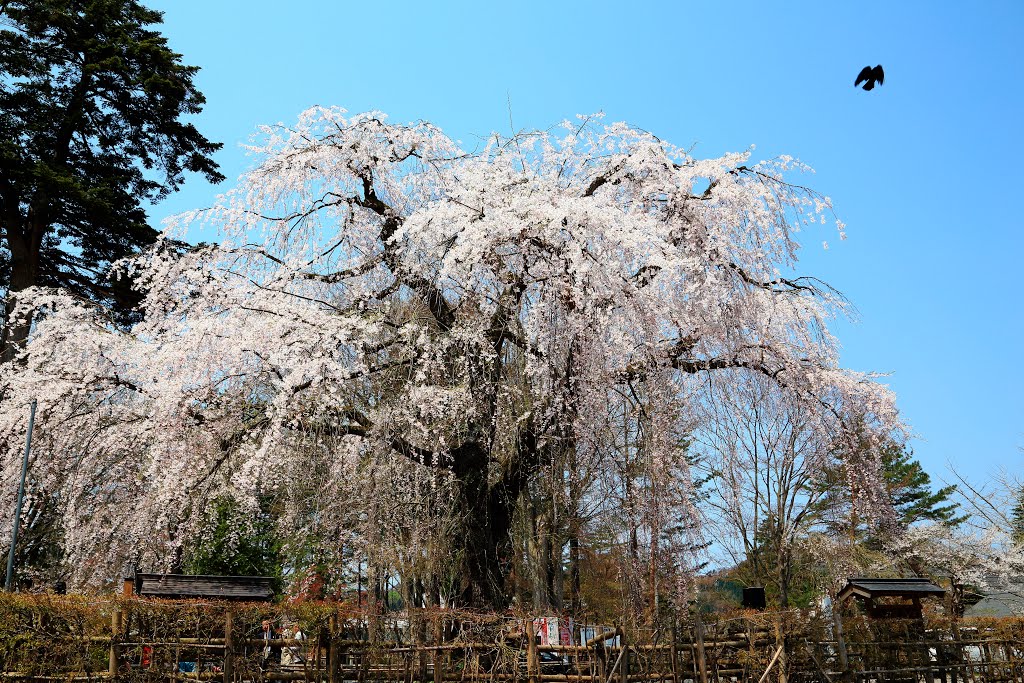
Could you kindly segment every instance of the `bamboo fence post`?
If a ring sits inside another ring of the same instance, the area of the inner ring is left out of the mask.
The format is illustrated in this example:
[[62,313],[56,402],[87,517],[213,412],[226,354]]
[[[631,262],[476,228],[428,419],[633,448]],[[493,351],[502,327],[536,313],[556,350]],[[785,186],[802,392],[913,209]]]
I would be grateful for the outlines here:
[[528,675],[530,683],[540,683],[539,658],[536,641],[536,635],[533,621],[528,619],[526,622],[527,644],[527,663]]
[[1015,644],[1011,641],[1005,642],[1005,652],[1008,663],[1008,679],[1014,681],[1020,680],[1018,673],[1018,661],[1016,655],[1016,649]]
[[836,642],[840,665],[844,682],[851,683],[852,679],[852,672],[850,668],[847,648],[844,636],[841,611],[841,607],[833,599],[832,606],[832,616],[835,629]]
[[321,666],[322,646],[324,639],[324,629],[321,625],[317,630],[315,638],[310,647],[309,651],[312,657],[312,671],[313,679],[318,683],[322,683]]
[[714,683],[720,683],[721,655],[721,646],[719,642],[721,639],[719,632],[721,624],[716,619],[712,637],[707,640],[708,631],[704,624],[705,648],[706,655],[710,643],[710,654],[707,665],[709,678]]
[[337,624],[338,620],[336,614],[331,614],[329,620],[327,646],[327,659],[328,679],[329,683],[340,683],[339,668],[340,670],[340,655],[337,640]]
[[999,680],[999,675],[996,654],[996,649],[994,645],[996,641],[992,640],[993,634],[989,634],[989,638],[985,643],[984,648],[986,663],[986,673],[984,679],[985,683],[993,683]]
[[[756,659],[755,637],[754,628],[752,621],[749,618],[744,620],[744,624],[748,643],[749,658],[749,662],[753,663]],[[745,664],[744,669],[749,669],[749,673],[753,671],[753,667]]]
[[[964,657],[967,662],[966,673],[970,683],[977,683],[978,679],[978,672],[976,671],[973,648],[971,653],[964,653]],[[979,659],[981,655],[981,651],[978,647]],[[979,665],[982,664],[982,661],[978,661]]]
[[949,646],[942,641],[942,636],[936,632],[932,637],[937,639],[934,641],[936,654],[935,669],[935,675],[944,683],[948,683],[950,676],[950,671],[956,671],[948,667],[950,657],[949,656],[950,650]]
[[225,614],[223,666],[223,683],[231,683],[234,672],[233,631],[233,612],[229,609]]
[[427,653],[425,648],[427,641],[427,622],[425,617],[421,614],[419,622],[416,632],[419,649],[417,656],[418,660],[418,679],[419,683],[427,683]]
[[359,650],[358,661],[358,667],[356,675],[356,679],[357,683],[364,683],[366,680],[369,668],[370,659],[369,654],[370,645],[364,643]]
[[699,607],[695,607],[694,622],[694,633],[696,641],[697,657],[699,672],[700,683],[708,683],[707,666],[706,653],[704,639],[704,627]]
[[672,679],[673,683],[680,683],[680,679],[678,663],[678,619],[673,620],[672,639],[670,657],[670,664],[672,675]]
[[621,637],[620,671],[620,679],[621,683],[628,683],[629,677],[630,661],[629,648],[625,632],[623,629]]
[[983,658],[986,674],[986,680],[991,683],[995,678],[995,665],[990,641],[986,641],[982,646]]
[[121,611],[116,606],[111,616],[111,631],[109,653],[108,672],[112,678],[116,676],[118,672],[120,655],[120,650],[118,641],[121,628]]
[[[437,647],[435,647],[432,654],[433,664],[433,675],[434,683],[443,683],[443,672],[441,664],[441,650]],[[433,641],[435,646],[441,645],[443,632],[441,620],[439,616],[434,616],[434,626]]]
[[1020,671],[1020,661],[1017,656],[1017,644],[1012,641],[1007,643],[1007,654],[1010,658],[1010,681],[1017,681],[1021,680]]
[[[922,634],[921,654],[923,658],[923,665],[926,669],[924,673],[927,680],[931,683],[939,673],[939,669],[941,653],[940,647],[936,646],[936,661],[932,662],[931,648],[928,643],[926,634]],[[943,672],[941,680],[945,681],[945,676]]]
[[403,662],[405,669],[404,673],[406,683],[414,683],[418,670],[418,654],[422,645],[419,636],[419,625],[417,615],[410,606],[407,611],[409,630],[410,646],[409,651],[403,654]]
[[775,628],[776,644],[778,649],[776,655],[778,659],[778,679],[779,683],[788,683],[788,654],[786,651],[786,638],[785,629],[782,622],[783,617],[780,616],[775,619]]
[[951,658],[954,665],[952,669],[952,683],[959,683],[959,679],[967,680],[966,671],[963,666],[964,659],[963,654],[963,648],[956,615],[950,609],[950,630],[953,641],[952,650],[955,656]]

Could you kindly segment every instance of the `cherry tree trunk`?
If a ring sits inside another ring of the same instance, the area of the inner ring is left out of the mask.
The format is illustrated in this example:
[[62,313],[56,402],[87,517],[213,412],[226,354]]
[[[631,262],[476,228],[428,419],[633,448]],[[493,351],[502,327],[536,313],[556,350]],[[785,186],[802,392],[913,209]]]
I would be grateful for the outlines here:
[[500,609],[508,606],[511,597],[507,585],[507,578],[512,566],[513,552],[512,525],[516,505],[527,479],[523,476],[502,476],[495,482],[489,480],[489,452],[478,444],[469,443],[458,449],[455,462],[455,473],[459,484],[458,511],[464,518],[464,533],[453,541],[455,554],[462,557],[462,580],[459,597],[460,605],[488,609]]

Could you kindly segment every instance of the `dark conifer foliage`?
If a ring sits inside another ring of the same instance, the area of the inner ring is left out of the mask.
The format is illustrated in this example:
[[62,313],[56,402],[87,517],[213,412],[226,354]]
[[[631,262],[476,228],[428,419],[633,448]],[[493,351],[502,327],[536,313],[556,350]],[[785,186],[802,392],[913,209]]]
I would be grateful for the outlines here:
[[[148,223],[143,203],[160,199],[179,188],[187,172],[199,173],[213,183],[223,179],[211,155],[222,146],[205,138],[186,118],[201,111],[206,100],[192,82],[199,67],[185,65],[154,27],[162,22],[162,15],[132,0],[9,0],[0,2],[0,288],[6,299],[4,322],[8,322],[16,293],[33,285],[66,287],[88,299],[110,305],[124,321],[138,298],[125,284],[111,283],[106,274],[110,264],[152,243],[158,234]],[[5,324],[0,339],[2,359],[9,359],[28,333],[28,323]]]
[[1019,545],[1024,545],[1024,485],[1017,491],[1015,504],[1010,513],[1011,531],[1011,536],[1014,542]]
[[967,518],[961,514],[960,505],[952,498],[958,488],[954,485],[945,486],[933,491],[930,475],[926,472],[918,461],[913,459],[913,452],[904,446],[890,444],[882,449],[881,454],[883,473],[892,503],[899,517],[899,521],[908,526],[916,522],[923,521],[940,522],[957,526]]
[[[913,452],[905,443],[889,442],[880,447],[878,454],[884,485],[895,514],[895,521],[903,528],[922,522],[937,522],[956,527],[967,519],[955,498],[957,485],[948,485],[933,489],[931,477],[919,462],[913,458]],[[828,492],[816,507],[825,521],[826,528],[832,533],[863,540],[871,547],[877,547],[880,541],[867,519],[861,518],[848,486],[848,480],[841,464],[827,469],[817,486]]]

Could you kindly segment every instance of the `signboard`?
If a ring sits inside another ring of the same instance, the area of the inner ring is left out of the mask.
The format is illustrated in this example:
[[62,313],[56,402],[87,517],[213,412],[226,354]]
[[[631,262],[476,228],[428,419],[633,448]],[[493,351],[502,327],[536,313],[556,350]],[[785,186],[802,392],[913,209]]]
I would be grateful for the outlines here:
[[573,619],[561,617],[542,617],[534,619],[534,631],[540,645],[572,645],[572,635],[574,628]]

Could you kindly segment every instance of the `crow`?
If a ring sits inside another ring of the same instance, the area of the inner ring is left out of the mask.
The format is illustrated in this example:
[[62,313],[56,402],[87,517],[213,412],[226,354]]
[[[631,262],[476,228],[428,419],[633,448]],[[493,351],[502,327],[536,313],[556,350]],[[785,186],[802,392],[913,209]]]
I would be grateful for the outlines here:
[[855,82],[855,87],[859,86],[863,80],[864,83],[863,88],[867,92],[873,89],[876,82],[879,84],[884,84],[884,72],[881,65],[878,65],[873,68],[866,66],[861,70]]

